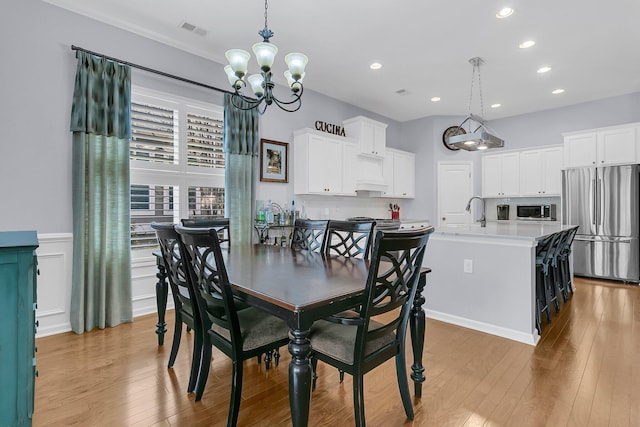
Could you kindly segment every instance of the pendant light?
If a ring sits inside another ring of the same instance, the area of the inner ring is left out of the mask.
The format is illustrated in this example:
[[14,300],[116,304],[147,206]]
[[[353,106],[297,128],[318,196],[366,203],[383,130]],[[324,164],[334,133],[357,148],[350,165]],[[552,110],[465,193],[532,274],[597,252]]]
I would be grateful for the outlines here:
[[[486,124],[482,116],[472,114],[471,108],[476,70],[478,77],[478,86],[481,110],[481,114],[484,114],[481,82],[480,73],[480,66],[485,62],[479,57],[474,57],[469,60],[473,67],[472,72],[471,87],[468,108],[468,115],[458,127],[456,132],[452,132],[453,135],[446,138],[446,144],[453,149],[462,149],[468,151],[474,151],[492,148],[499,148],[504,146],[504,141],[493,132]],[[466,132],[464,128],[466,124],[468,128]]]
[[302,53],[290,53],[284,57],[288,68],[284,74],[291,92],[291,99],[286,101],[277,99],[273,92],[274,86],[271,69],[279,49],[269,41],[274,34],[268,27],[268,2],[265,0],[264,16],[265,20],[264,28],[258,33],[264,40],[253,45],[253,50],[261,73],[250,75],[247,79],[255,98],[245,96],[240,91],[246,84],[244,78],[247,72],[250,53],[241,49],[231,49],[224,53],[229,63],[224,69],[228,79],[234,90],[232,102],[235,107],[244,110],[256,108],[260,114],[264,113],[269,105],[274,103],[287,112],[297,111],[301,106],[301,98],[303,91],[302,81],[305,74],[305,68],[309,58]]

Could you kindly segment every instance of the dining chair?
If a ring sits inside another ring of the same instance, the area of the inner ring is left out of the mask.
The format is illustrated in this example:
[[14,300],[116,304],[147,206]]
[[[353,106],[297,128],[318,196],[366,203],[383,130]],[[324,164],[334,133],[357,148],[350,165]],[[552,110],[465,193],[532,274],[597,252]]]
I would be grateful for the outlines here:
[[230,222],[229,218],[184,218],[180,220],[183,227],[215,228],[218,232],[218,236],[221,244],[225,243],[230,246],[231,245],[230,236]]
[[368,259],[372,241],[371,236],[376,223],[373,221],[359,222],[361,221],[352,221],[330,220],[327,226],[326,236],[324,240],[324,252],[328,255],[337,255],[341,256]]
[[[289,343],[288,333],[289,329],[285,321],[253,307],[237,311],[225,265],[219,238],[215,229],[192,228],[177,226],[176,230],[181,236],[180,244],[183,258],[190,260],[186,265],[187,283],[192,292],[200,321],[196,331],[196,338],[203,343],[201,362],[196,388],[196,402],[202,398],[209,372],[212,346],[216,346],[219,350],[232,359],[232,385],[227,426],[236,426],[241,399],[243,370],[243,361]],[[219,295],[220,299],[213,298],[213,295]],[[218,310],[222,303],[223,311]]]
[[[182,227],[213,228],[217,230],[219,239],[222,246],[231,247],[230,232],[230,222],[229,218],[189,218],[187,219],[181,219]],[[265,354],[265,365],[266,369],[270,369],[271,361],[275,358],[275,366],[278,366],[280,355],[278,351],[274,353],[270,351]],[[236,309],[242,309],[248,306],[236,299]],[[262,355],[257,356],[258,363],[262,363]]]
[[[173,368],[180,345],[183,327],[184,323],[188,331],[194,330],[196,321],[195,317],[197,314],[194,309],[193,299],[189,291],[184,265],[179,246],[180,236],[175,230],[174,224],[152,222],[151,226],[155,231],[161,251],[164,264],[167,272],[167,276],[172,295],[174,300],[175,322],[172,347],[167,368]],[[193,392],[195,388],[200,361],[201,352],[194,348],[192,359],[192,365],[188,387],[188,392]]]
[[291,241],[291,248],[308,250],[317,252],[323,249],[323,244],[327,230],[328,220],[320,220],[296,219],[294,223],[293,233]]
[[[334,255],[351,258],[349,257],[368,259],[372,240],[371,236],[375,225],[375,221],[352,221],[330,220],[328,223],[323,252],[327,255]],[[326,320],[336,323],[341,323],[343,318],[353,318],[359,316],[355,310],[348,310],[326,318]],[[344,379],[344,372],[339,369],[339,379],[342,383]]]
[[320,320],[313,325],[310,333],[312,366],[314,372],[313,387],[315,387],[318,359],[353,376],[353,395],[356,426],[365,426],[364,393],[363,379],[365,374],[395,356],[398,385],[406,416],[413,420],[413,413],[405,361],[405,340],[408,321],[415,296],[427,242],[434,229],[430,226],[425,228],[397,231],[377,231],[367,280],[360,304],[361,308],[356,318],[346,319],[341,323],[335,323],[324,320]]

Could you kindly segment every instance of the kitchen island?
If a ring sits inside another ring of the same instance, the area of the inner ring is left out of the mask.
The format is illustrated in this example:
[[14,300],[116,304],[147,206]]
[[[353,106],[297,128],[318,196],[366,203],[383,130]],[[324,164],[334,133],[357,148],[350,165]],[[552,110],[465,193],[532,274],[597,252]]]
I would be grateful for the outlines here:
[[535,297],[536,269],[535,264],[536,248],[540,240],[549,235],[563,231],[572,227],[554,222],[527,223],[510,222],[488,222],[485,228],[478,224],[454,225],[437,228],[430,239],[423,265],[432,268],[424,293],[427,317],[492,334],[536,346],[540,337],[535,325],[536,303]]

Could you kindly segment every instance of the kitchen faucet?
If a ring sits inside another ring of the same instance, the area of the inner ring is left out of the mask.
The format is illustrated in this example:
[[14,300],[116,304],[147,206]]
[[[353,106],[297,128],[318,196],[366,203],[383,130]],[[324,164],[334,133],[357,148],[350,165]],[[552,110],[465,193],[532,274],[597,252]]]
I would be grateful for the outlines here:
[[484,199],[478,196],[474,196],[470,198],[466,207],[466,211],[470,213],[471,206],[471,202],[475,199],[479,199],[482,203],[482,215],[479,221],[481,225],[481,227],[486,227],[485,210],[485,203]]

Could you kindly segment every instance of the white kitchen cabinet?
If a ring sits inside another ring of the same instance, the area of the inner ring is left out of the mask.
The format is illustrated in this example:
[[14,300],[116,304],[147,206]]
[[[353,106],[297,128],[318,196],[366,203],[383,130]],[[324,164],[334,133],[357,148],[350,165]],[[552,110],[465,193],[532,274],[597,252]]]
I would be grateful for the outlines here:
[[484,156],[482,159],[482,170],[483,178],[482,182],[483,190],[483,197],[491,198],[494,197],[501,197],[518,196],[520,192],[519,183],[519,152]]
[[640,151],[637,147],[640,143],[638,132],[638,124],[627,125],[596,129],[582,132],[575,132],[563,134],[564,138],[564,168],[576,167],[633,164],[640,161]]
[[382,194],[383,197],[394,198],[415,198],[415,154],[413,153],[392,149],[387,149],[383,165],[384,180],[387,185],[387,189]]
[[361,154],[382,158],[385,156],[386,146],[386,132],[387,124],[382,123],[362,116],[358,116],[342,122],[347,136],[356,140],[359,144],[359,150]]
[[394,151],[394,169],[393,178],[394,184],[393,186],[396,197],[405,198],[415,198],[415,155],[411,153],[399,151]]
[[300,194],[347,195],[355,195],[354,175],[349,171],[345,171],[353,160],[356,149],[356,142],[349,138],[337,137],[310,129],[305,129],[294,132],[294,193]]
[[566,136],[564,138],[564,164],[565,168],[570,167],[591,166],[596,164],[597,150],[597,134],[595,132],[583,134]]
[[562,158],[563,150],[562,146],[553,147],[536,150],[527,150],[520,152],[520,196],[559,196],[561,193],[561,171],[563,163]]

